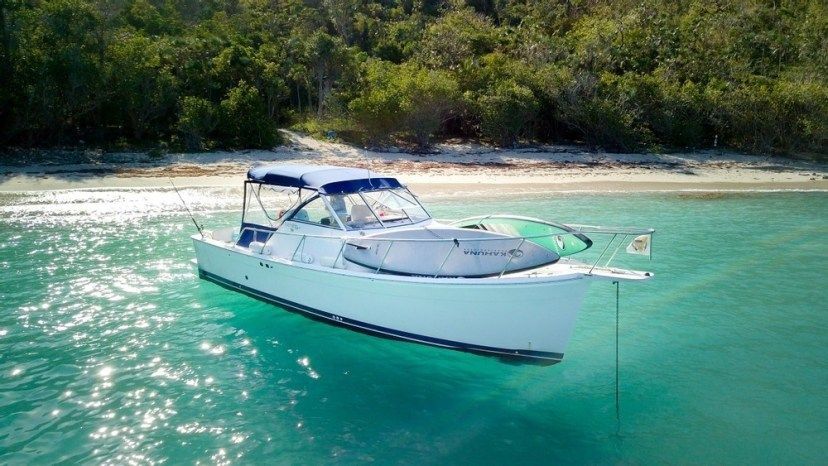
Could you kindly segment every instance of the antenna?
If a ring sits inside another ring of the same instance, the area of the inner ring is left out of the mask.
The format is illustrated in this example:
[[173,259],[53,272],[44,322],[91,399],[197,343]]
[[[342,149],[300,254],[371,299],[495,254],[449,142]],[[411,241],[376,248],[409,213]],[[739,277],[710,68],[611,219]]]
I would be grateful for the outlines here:
[[173,182],[172,178],[167,178],[181,201],[182,205],[198,231],[200,235],[204,238],[203,227],[197,223],[189,208],[186,203],[181,194]]

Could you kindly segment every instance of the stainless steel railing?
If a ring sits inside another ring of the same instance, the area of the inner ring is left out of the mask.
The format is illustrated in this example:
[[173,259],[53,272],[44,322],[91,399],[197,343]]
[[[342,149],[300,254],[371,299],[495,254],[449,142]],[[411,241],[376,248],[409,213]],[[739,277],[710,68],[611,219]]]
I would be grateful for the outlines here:
[[[562,224],[573,231],[548,233],[535,235],[495,237],[487,238],[412,238],[408,239],[392,238],[370,238],[371,241],[388,242],[389,244],[378,266],[374,269],[374,273],[381,273],[386,260],[394,246],[403,243],[411,243],[452,244],[457,247],[451,247],[433,274],[424,274],[430,276],[439,277],[454,251],[463,243],[514,240],[516,245],[515,250],[519,250],[525,242],[547,238],[560,238],[588,234],[611,235],[610,239],[596,259],[591,265],[588,273],[592,273],[613,245],[615,246],[613,251],[602,267],[608,267],[626,241],[631,237],[654,234],[654,229],[648,228],[596,226],[569,224]],[[344,250],[350,241],[358,241],[362,237],[348,236],[337,236],[301,233],[266,229],[246,226],[240,231],[233,242],[234,246],[240,247],[239,242],[247,230],[252,232],[254,241],[267,244],[274,235],[300,238],[299,242],[288,259],[294,261],[309,238],[339,242],[338,252],[331,265],[332,268],[345,268],[343,256]],[[502,277],[507,273],[515,254],[511,253],[505,263],[497,277]],[[480,221],[490,218],[511,218],[526,219],[522,217],[504,216],[487,216]],[[338,265],[342,259],[342,266]]]

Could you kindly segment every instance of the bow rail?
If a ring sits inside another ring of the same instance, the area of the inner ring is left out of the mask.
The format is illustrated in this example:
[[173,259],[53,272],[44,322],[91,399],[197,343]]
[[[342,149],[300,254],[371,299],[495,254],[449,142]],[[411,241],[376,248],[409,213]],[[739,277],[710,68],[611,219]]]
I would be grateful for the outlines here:
[[[515,245],[514,250],[518,250],[527,241],[583,235],[605,235],[611,237],[595,260],[582,264],[589,268],[586,274],[591,275],[596,270],[609,270],[612,261],[630,237],[637,238],[644,236],[651,238],[655,230],[651,228],[605,226],[598,226],[575,224],[547,224],[566,227],[568,231],[531,235],[475,238],[396,238],[370,238],[374,241],[390,243],[379,266],[374,269],[374,273],[382,273],[385,258],[395,245],[413,243],[444,244],[452,243],[455,247],[451,247],[434,273],[426,276],[439,277],[444,266],[455,249],[466,243],[482,243],[497,241],[513,240]],[[350,241],[357,241],[365,237],[311,234],[245,226],[241,230],[230,234],[204,231],[206,235],[212,239],[231,243],[234,247],[248,249],[259,254],[265,254],[265,244],[269,243],[274,236],[299,238],[299,242],[289,257],[278,256],[293,261],[302,260],[304,247],[308,239],[336,242],[338,246],[338,252],[330,267],[340,269],[346,268],[343,252]],[[497,277],[502,277],[511,272],[507,271],[514,255],[510,254]],[[508,216],[483,216],[480,221],[491,218],[505,218],[526,219],[526,217]],[[239,242],[249,231],[252,244],[244,245]],[[599,266],[610,250],[612,250],[604,264]],[[651,249],[648,243],[646,254],[651,257]]]

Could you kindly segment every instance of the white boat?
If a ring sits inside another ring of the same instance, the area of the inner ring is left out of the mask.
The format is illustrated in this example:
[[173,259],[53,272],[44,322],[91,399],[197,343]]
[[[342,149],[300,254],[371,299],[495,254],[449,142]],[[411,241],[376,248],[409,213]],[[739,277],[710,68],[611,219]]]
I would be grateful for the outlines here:
[[[200,276],[224,286],[328,322],[379,335],[438,346],[549,364],[561,361],[588,286],[594,280],[647,280],[652,274],[598,265],[609,253],[612,260],[628,238],[636,238],[626,251],[649,254],[652,229],[612,228],[560,224],[518,216],[484,216],[450,222],[435,221],[417,199],[399,180],[362,169],[325,166],[291,165],[265,165],[251,168],[244,184],[242,224],[192,235]],[[592,247],[592,234],[613,236],[594,263],[579,262],[569,257]]]

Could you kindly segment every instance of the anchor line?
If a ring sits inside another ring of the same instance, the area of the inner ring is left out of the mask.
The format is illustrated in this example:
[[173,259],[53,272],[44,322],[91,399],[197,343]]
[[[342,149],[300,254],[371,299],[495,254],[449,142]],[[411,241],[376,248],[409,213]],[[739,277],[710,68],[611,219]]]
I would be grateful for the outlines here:
[[617,429],[620,432],[620,401],[619,378],[619,318],[620,314],[619,310],[620,304],[620,285],[619,281],[614,281],[616,288],[616,302],[615,325],[615,409]]
[[198,224],[186,203],[181,194],[173,182],[172,178],[168,178],[168,179],[174,190],[178,196],[185,210],[198,231],[200,235],[204,238],[203,226]]

